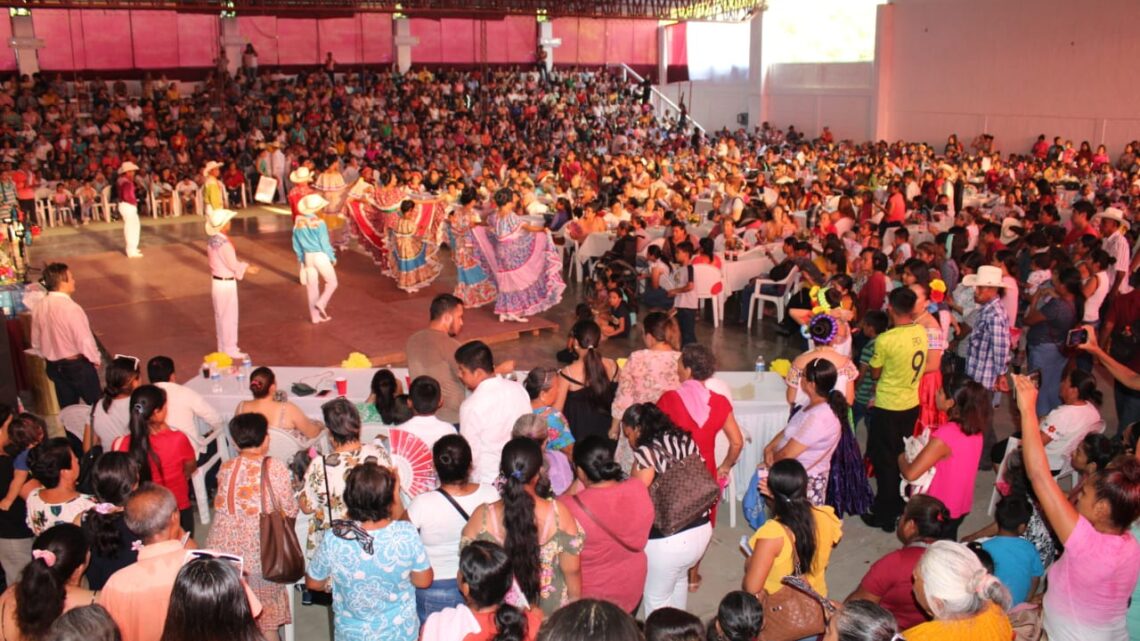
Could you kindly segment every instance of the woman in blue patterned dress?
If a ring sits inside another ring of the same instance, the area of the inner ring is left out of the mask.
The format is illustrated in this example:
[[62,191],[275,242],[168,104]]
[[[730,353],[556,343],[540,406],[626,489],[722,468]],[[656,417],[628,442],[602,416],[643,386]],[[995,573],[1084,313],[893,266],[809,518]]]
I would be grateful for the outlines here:
[[396,282],[398,287],[406,292],[413,293],[429,285],[438,277],[442,268],[436,257],[438,248],[435,243],[421,235],[416,217],[417,212],[415,203],[411,200],[405,200],[400,203],[400,218],[392,232],[394,250],[393,255]]
[[415,588],[426,588],[432,583],[433,573],[425,548],[414,525],[409,522],[395,519],[394,509],[399,490],[397,475],[388,468],[369,462],[354,468],[348,475],[344,494],[349,520],[333,520],[331,535],[323,538],[308,566],[306,584],[310,590],[333,591],[334,641],[416,641],[420,625],[415,602]]
[[477,246],[494,277],[498,291],[494,310],[501,321],[527,322],[528,317],[549,309],[558,303],[566,286],[561,275],[561,254],[544,228],[531,225],[515,213],[518,198],[510,189],[503,188],[495,193],[494,198],[498,211],[489,217],[487,228],[479,227],[471,230]]
[[477,224],[477,214],[474,208],[477,198],[477,191],[471,187],[465,187],[460,195],[459,204],[449,215],[446,224],[446,232],[457,272],[457,282],[454,293],[467,308],[478,307],[495,300],[497,292],[495,284],[484,270],[475,249],[471,232],[473,226]]

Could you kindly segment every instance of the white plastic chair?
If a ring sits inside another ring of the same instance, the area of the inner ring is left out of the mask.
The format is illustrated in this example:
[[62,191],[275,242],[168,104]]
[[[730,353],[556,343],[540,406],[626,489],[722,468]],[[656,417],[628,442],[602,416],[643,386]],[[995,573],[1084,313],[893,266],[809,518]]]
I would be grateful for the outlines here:
[[309,444],[302,440],[297,438],[292,434],[284,430],[270,427],[268,431],[269,445],[267,455],[278,460],[287,465],[297,452],[309,446]]
[[103,212],[103,217],[105,222],[111,222],[112,218],[111,187],[112,186],[108,185],[102,189],[99,200],[97,200],[94,206],[94,210],[98,210],[101,208]]
[[51,200],[52,192],[50,188],[42,187],[35,190],[34,199],[35,214],[38,224],[43,227],[55,226],[54,214]]
[[207,447],[210,442],[216,442],[217,446],[215,454],[197,468],[191,476],[191,480],[195,493],[195,498],[200,519],[203,525],[211,523],[210,502],[206,484],[206,475],[214,467],[231,458],[229,440],[227,431],[223,428],[213,431],[204,438],[203,445]]
[[[730,527],[736,527],[737,513],[739,507],[738,502],[737,485],[735,479],[735,463],[728,476],[729,482],[723,493],[723,498],[727,498],[727,504],[724,506],[729,509]],[[721,461],[727,454],[729,447],[729,442],[727,437],[722,429],[717,435],[715,439],[714,454],[716,461]]]
[[[703,300],[711,301],[714,327],[719,327],[723,311],[725,296],[722,279],[722,274],[711,264],[693,265],[694,281],[694,288],[698,301],[698,307],[703,307]],[[719,291],[714,292],[717,284],[721,285]]]
[[643,257],[647,256],[647,251],[650,246],[655,246],[659,248],[663,248],[667,238],[661,237],[652,240],[648,243],[643,251],[638,254]]
[[60,410],[57,419],[65,431],[75,436],[81,441],[83,439],[85,428],[90,418],[91,407],[85,404],[81,403],[68,406]]
[[[769,279],[758,279],[755,284],[754,294],[750,301],[747,327],[750,332],[754,317],[759,317],[763,312],[766,303],[775,304],[778,322],[783,322],[785,315],[785,310],[794,292],[798,289],[800,274],[798,267],[794,267],[786,278],[780,281],[776,281]],[[761,293],[762,285],[772,285],[782,287],[782,294],[769,294]]]

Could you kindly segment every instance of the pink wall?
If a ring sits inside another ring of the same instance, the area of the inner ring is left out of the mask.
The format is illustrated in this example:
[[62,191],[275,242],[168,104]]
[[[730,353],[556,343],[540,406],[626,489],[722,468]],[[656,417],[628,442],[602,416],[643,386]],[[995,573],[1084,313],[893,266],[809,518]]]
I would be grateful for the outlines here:
[[410,34],[420,40],[412,49],[412,64],[441,64],[522,63],[533,62],[536,48],[537,22],[530,16],[509,16],[501,20],[444,19],[414,18],[410,20]]
[[[0,47],[0,70],[5,71],[9,71],[17,69],[17,64],[15,52],[12,47]],[[7,42],[12,36],[12,26],[10,20],[0,20],[0,41]]]
[[953,132],[968,140],[983,130],[995,134],[998,147],[1005,151],[1026,151],[1039,133],[1104,144],[1114,156],[1128,140],[1140,138],[1140,83],[1136,83],[1136,61],[1140,59],[1140,40],[1133,35],[1138,12],[1135,0],[1103,0],[1081,3],[1056,0],[897,0],[879,10],[893,12],[889,60],[881,61],[893,87],[883,105],[884,136],[942,143]]
[[554,37],[562,39],[562,45],[555,50],[554,60],[558,64],[596,65],[610,63],[623,63],[642,66],[655,66],[658,60],[657,31],[657,22],[650,20],[635,20],[572,18],[557,18],[552,21]]
[[352,17],[323,19],[301,18],[278,18],[274,16],[238,16],[238,27],[240,35],[257,50],[260,65],[315,65],[323,62],[327,53],[332,52],[335,60],[341,65],[386,63],[392,61],[392,20],[389,14],[358,14]]
[[[181,14],[171,11],[126,11],[37,9],[32,12],[33,26],[37,38],[44,40],[44,47],[37,51],[39,66],[43,71],[92,70],[109,70],[210,67],[218,49],[218,21],[216,16],[204,14]],[[6,29],[11,29],[8,21],[0,20]]]

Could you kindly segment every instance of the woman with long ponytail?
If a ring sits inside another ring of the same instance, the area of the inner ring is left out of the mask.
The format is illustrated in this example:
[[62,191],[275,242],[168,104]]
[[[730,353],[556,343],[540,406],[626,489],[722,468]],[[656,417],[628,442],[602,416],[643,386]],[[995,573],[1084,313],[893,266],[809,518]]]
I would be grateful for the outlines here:
[[108,362],[104,375],[105,383],[102,396],[92,409],[89,422],[85,427],[83,443],[84,451],[89,450],[96,445],[101,445],[106,449],[114,439],[127,433],[129,416],[129,398],[134,389],[138,387],[140,382],[139,360],[133,357],[119,356]]
[[603,357],[598,350],[602,338],[599,326],[592,319],[576,322],[570,333],[570,348],[577,356],[576,361],[558,371],[561,379],[560,393],[555,405],[566,417],[575,440],[580,441],[591,435],[608,436],[612,425],[611,409],[615,393],[618,368],[614,360]]
[[0,599],[0,634],[9,641],[38,641],[45,638],[52,623],[64,613],[69,603],[74,607],[91,604],[96,594],[80,585],[87,564],[88,546],[86,537],[78,525],[62,523],[49,528],[33,541],[31,561],[26,565],[17,582],[11,583]]
[[137,561],[137,552],[132,544],[140,538],[128,528],[125,521],[125,504],[130,495],[139,485],[139,466],[131,456],[124,452],[107,452],[98,458],[92,468],[92,482],[96,505],[82,516],[81,525],[91,545],[91,558],[86,574],[89,588],[100,591],[112,573]]
[[832,550],[842,537],[842,524],[830,507],[815,507],[809,499],[808,492],[810,478],[803,467],[796,459],[785,459],[774,463],[770,469],[764,494],[770,501],[772,518],[759,528],[747,542],[752,552],[747,562],[742,586],[745,591],[758,594],[762,591],[772,594],[784,588],[781,583],[783,576],[800,575],[821,595],[828,596],[825,574]]
[[141,482],[154,482],[167,488],[175,495],[180,513],[180,522],[184,531],[193,533],[193,518],[189,496],[189,479],[197,467],[196,451],[184,434],[166,425],[167,407],[167,398],[164,390],[154,385],[139,386],[131,395],[130,410],[129,435],[118,439],[112,445],[112,451],[126,452],[138,466]]
[[795,459],[804,467],[809,479],[807,494],[812,505],[823,506],[826,499],[832,459],[848,422],[847,399],[844,391],[835,389],[838,378],[837,368],[832,361],[821,357],[808,361],[798,387],[807,395],[807,403],[793,415],[786,427],[773,438],[764,449],[764,463],[770,467],[780,460]]
[[537,605],[546,616],[580,596],[581,584],[579,555],[584,542],[576,521],[568,509],[550,498],[549,482],[540,474],[543,461],[541,446],[530,438],[514,438],[504,446],[501,459],[499,487],[501,500],[480,506],[472,514],[462,534],[463,541],[480,540],[501,544],[509,553],[515,580],[523,597],[529,605]]

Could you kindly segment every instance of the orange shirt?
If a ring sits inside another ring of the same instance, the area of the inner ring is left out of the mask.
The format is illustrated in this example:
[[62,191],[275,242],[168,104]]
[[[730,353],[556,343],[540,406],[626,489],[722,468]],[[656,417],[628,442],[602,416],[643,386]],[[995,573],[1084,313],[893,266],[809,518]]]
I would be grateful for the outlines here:
[[[98,603],[106,608],[119,627],[123,641],[160,641],[165,623],[171,594],[175,580],[185,560],[186,551],[181,543],[176,540],[146,545],[139,550],[137,562],[113,573],[98,596]],[[247,586],[246,590],[254,617],[261,613],[261,604]]]

